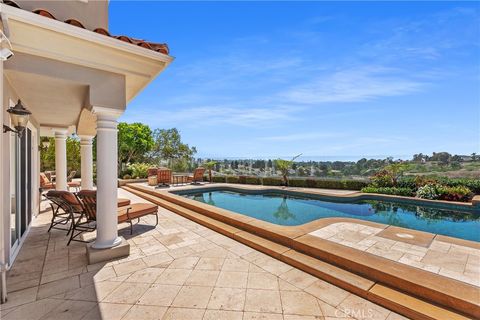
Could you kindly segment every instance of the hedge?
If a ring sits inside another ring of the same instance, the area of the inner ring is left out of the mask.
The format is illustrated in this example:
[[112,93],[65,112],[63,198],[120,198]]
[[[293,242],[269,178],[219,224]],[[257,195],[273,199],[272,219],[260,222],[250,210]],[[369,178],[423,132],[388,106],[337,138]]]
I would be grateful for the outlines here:
[[226,182],[229,183],[239,183],[239,177],[237,176],[227,176],[226,178]]
[[261,180],[259,177],[252,176],[248,176],[247,178],[246,176],[245,182],[246,184],[255,185],[260,185],[262,181]]
[[224,176],[213,176],[212,178],[212,182],[217,183],[225,183],[226,181],[226,177]]
[[[354,180],[316,179],[307,179],[293,178],[289,180],[289,187],[316,188],[337,189],[360,190],[368,185],[366,181]],[[283,186],[283,179],[279,177],[262,177],[264,178],[253,176],[212,176],[212,182],[221,183],[243,184],[273,186]]]
[[279,178],[271,177],[264,177],[262,180],[263,185],[268,186],[281,186],[283,183],[283,179]]
[[367,193],[375,193],[392,195],[409,196],[414,196],[415,194],[414,190],[413,190],[409,188],[389,187],[373,187],[369,186],[371,187],[366,187],[361,189],[362,192]]

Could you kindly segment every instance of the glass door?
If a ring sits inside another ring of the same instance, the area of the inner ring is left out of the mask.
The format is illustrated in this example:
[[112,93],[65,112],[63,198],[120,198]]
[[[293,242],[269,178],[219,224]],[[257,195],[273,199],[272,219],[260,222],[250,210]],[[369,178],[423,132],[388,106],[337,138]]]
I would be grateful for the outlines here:
[[32,168],[32,131],[27,128],[20,139],[16,134],[11,134],[10,141],[10,186],[11,216],[10,220],[11,234],[11,256],[15,255],[20,241],[26,232],[32,219],[32,174],[34,170]]
[[18,194],[19,188],[18,180],[19,176],[18,156],[19,152],[19,142],[17,137],[15,133],[10,133],[10,219],[11,241],[11,252],[14,252],[18,246],[20,235],[19,225],[20,215],[18,214],[19,202]]

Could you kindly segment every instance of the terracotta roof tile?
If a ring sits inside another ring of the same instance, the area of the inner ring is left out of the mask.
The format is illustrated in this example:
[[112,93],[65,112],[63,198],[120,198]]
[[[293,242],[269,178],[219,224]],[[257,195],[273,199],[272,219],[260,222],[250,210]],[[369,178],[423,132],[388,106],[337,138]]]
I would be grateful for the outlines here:
[[80,27],[81,28],[86,29],[81,22],[75,19],[68,19],[64,21],[65,23],[76,26],[76,27]]
[[[92,31],[97,33],[129,43],[140,46],[144,48],[165,54],[169,55],[169,46],[165,43],[158,43],[148,42],[144,40],[139,39],[135,39],[124,35],[112,36],[106,29],[102,28],[97,28]],[[37,9],[32,11],[33,12],[44,17],[57,20],[49,11],[42,9]],[[75,19],[69,19],[64,21],[66,23],[81,28],[86,29],[84,25],[79,21]],[[21,9],[19,5],[13,1],[9,0],[4,0],[3,3],[7,5]]]
[[93,30],[94,32],[105,35],[106,36],[112,37],[111,36],[111,35],[106,29],[102,28],[97,28]]
[[46,17],[53,19],[55,19],[56,21],[56,19],[51,13],[46,10],[41,9],[37,9],[33,11],[35,13],[43,16]]

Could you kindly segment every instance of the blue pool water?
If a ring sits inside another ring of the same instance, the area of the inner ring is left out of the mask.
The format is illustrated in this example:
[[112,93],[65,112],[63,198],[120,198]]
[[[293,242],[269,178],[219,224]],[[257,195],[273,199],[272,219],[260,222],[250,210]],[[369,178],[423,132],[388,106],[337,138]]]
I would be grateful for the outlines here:
[[344,217],[365,220],[423,231],[480,242],[480,213],[471,211],[450,210],[404,203],[376,200],[363,200],[352,202],[337,202],[271,193],[267,194],[249,194],[221,190],[217,191],[190,193],[178,193],[188,198],[279,225],[290,226],[299,225],[322,218],[333,217]]

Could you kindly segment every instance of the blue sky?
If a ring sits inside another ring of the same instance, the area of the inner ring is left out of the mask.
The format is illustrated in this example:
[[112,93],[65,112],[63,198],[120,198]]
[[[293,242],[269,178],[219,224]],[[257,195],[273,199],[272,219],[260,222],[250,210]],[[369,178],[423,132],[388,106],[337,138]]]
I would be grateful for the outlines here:
[[271,158],[292,156],[302,152],[305,157],[355,158],[362,156],[407,156],[421,152],[445,151],[461,154],[480,153],[480,6],[478,2],[408,2],[404,3],[370,2],[361,3],[333,2],[202,2],[162,2],[110,1],[110,31],[159,42],[167,42],[175,61],[130,104],[121,121],[146,123],[153,128],[178,128],[186,142],[197,147],[200,157],[234,157]]

